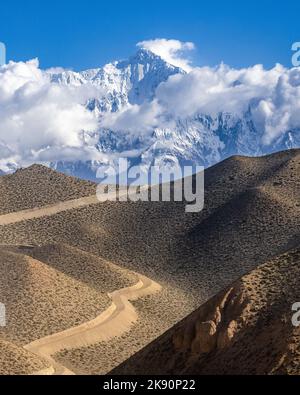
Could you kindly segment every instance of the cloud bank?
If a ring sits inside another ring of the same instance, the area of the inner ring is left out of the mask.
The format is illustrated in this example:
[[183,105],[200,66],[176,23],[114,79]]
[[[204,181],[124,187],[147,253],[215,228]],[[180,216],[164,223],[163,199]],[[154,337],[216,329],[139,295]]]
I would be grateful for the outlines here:
[[190,72],[184,75],[180,74],[172,76],[157,88],[155,99],[150,103],[145,103],[140,106],[132,106],[117,114],[110,115],[106,126],[118,130],[128,130],[134,133],[155,128],[173,128],[175,119],[183,119],[193,117],[198,114],[209,115],[214,118],[221,112],[228,112],[237,117],[241,117],[250,109],[255,126],[262,136],[261,144],[270,145],[276,139],[288,131],[300,128],[300,68],[287,69],[279,64],[269,70],[265,70],[262,65],[256,65],[252,67],[240,69],[234,69],[222,64],[214,68],[210,67],[193,68]]
[[69,156],[78,155],[77,151],[87,146],[87,141],[98,126],[97,121],[92,113],[85,109],[84,104],[88,98],[100,95],[93,87],[87,85],[79,87],[66,86],[50,83],[48,74],[40,70],[37,59],[27,62],[12,62],[0,68],[0,163],[4,164],[8,162],[25,164],[43,160],[56,160],[59,154],[63,159],[64,153]]
[[270,145],[287,131],[300,128],[300,68],[287,69],[279,64],[267,71],[262,65],[256,65],[248,68],[234,69],[223,64],[216,67],[192,67],[188,59],[182,57],[184,51],[194,49],[194,44],[173,40],[157,39],[137,44],[156,53],[172,64],[185,68],[189,73],[174,75],[157,87],[155,98],[140,105],[129,105],[114,113],[103,113],[99,119],[84,106],[89,98],[104,98],[106,94],[104,89],[89,83],[77,86],[54,83],[50,81],[49,73],[40,69],[37,59],[26,62],[12,62],[0,68],[0,169],[6,170],[6,165],[15,163],[23,166],[36,162],[47,162],[59,160],[80,160],[101,159],[101,155],[95,147],[98,141],[101,128],[106,128],[121,133],[130,133],[136,136],[149,136],[156,129],[174,128],[177,118],[184,119],[200,114],[209,115],[214,118],[221,112],[229,112],[240,118],[250,108],[255,126],[262,138],[261,144]]

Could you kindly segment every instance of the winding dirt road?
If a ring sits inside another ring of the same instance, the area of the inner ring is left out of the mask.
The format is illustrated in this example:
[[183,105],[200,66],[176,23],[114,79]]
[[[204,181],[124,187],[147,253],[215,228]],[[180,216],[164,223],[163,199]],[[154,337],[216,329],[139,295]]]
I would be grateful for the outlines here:
[[[130,302],[145,296],[153,294],[161,290],[161,286],[157,283],[146,277],[136,273],[140,281],[133,286],[116,291],[108,295],[112,301],[111,306],[94,319],[83,324],[32,342],[24,347],[28,351],[47,360],[50,367],[34,374],[39,375],[70,375],[74,374],[72,371],[56,362],[53,355],[65,349],[70,349],[84,347],[104,341],[108,341],[113,338],[121,335],[130,329],[133,324],[137,321],[138,315],[134,307]],[[0,215],[0,226],[4,226],[41,217],[51,216],[61,212],[103,202],[114,197],[116,193],[109,193],[107,194],[90,196],[58,203],[37,208],[24,210],[7,214]],[[119,198],[127,194],[127,189],[119,192]],[[143,186],[141,190],[148,191],[148,186]]]
[[49,216],[65,211],[78,208],[92,204],[100,203],[95,194],[87,197],[61,202],[51,205],[47,205],[40,208],[29,209],[10,213],[6,214],[0,216],[0,226],[8,225],[24,221],[42,217]]
[[[145,276],[139,275],[139,281],[136,285],[116,291],[109,295],[112,300],[112,305],[95,319],[78,326],[43,338],[35,341],[25,346],[25,349],[47,360],[54,370],[52,374],[59,375],[71,375],[75,373],[55,361],[52,356],[61,351],[75,348],[84,347],[104,341],[108,341],[113,338],[119,336],[128,331],[131,327],[138,319],[138,315],[134,307],[130,302],[145,296],[153,294],[161,290],[161,286]],[[46,374],[49,369],[44,371],[38,372],[38,374]]]
[[[107,201],[116,201],[116,192],[111,192],[109,193],[100,193],[85,197],[66,201],[40,207],[29,209],[19,211],[6,214],[0,215],[0,226],[3,226],[21,222],[24,221],[44,217],[51,216],[61,212],[79,208],[95,204],[103,203]],[[121,189],[118,193],[118,199],[122,199],[125,198],[129,200],[135,195],[134,192],[128,192],[127,189]],[[148,186],[144,186],[140,188],[140,194],[142,197],[142,193],[148,191]]]

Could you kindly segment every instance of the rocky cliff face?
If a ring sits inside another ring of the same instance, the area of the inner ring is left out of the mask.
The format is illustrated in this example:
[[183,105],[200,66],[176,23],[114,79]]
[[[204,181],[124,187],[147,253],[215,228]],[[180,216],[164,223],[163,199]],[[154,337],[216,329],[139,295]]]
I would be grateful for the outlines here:
[[300,328],[292,325],[292,305],[300,298],[296,290],[300,274],[300,253],[298,248],[277,257],[260,266],[206,303],[186,319],[177,325],[156,341],[116,369],[113,373],[120,374],[256,374],[299,374],[300,358]]

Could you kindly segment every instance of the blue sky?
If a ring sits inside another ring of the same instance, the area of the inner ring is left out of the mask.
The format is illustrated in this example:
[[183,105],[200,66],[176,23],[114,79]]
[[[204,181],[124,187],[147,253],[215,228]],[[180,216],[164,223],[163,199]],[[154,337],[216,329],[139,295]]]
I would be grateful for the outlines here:
[[241,1],[158,0],[146,1],[110,1],[90,0],[77,2],[52,0],[51,2],[16,0],[12,2],[0,3],[0,41],[6,42],[8,58],[18,61],[38,57],[43,68],[55,66],[69,67],[78,70],[99,66],[112,60],[127,57],[135,51],[135,44],[140,41],[156,38],[175,39],[194,42],[197,48],[194,54],[194,63],[198,65],[216,65],[222,61],[234,67],[241,67],[261,63],[268,68],[278,62],[291,67],[291,44],[300,40],[299,18],[300,12],[300,2],[287,0],[283,3],[265,0],[247,2]]

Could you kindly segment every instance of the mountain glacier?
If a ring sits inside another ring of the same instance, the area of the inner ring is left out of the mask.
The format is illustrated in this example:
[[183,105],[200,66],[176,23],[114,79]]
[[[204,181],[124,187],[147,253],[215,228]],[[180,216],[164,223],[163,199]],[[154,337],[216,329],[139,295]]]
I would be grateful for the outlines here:
[[[128,157],[132,165],[155,165],[163,166],[166,162],[181,166],[186,165],[199,165],[210,166],[229,156],[237,154],[251,156],[255,156],[300,146],[300,138],[299,129],[284,131],[270,146],[262,143],[263,131],[256,127],[253,118],[251,103],[242,116],[227,112],[221,112],[214,116],[200,113],[184,117],[174,116],[164,127],[158,126],[145,133],[141,132],[130,133],[122,129],[122,124],[116,128],[102,127],[96,132],[86,134],[86,145],[101,154],[101,159],[91,160],[52,161],[47,164],[57,170],[68,174],[88,179],[95,180],[97,168],[102,164],[108,164],[115,165],[118,157]],[[130,106],[134,109],[138,106],[142,106],[155,100],[157,88],[171,77],[185,74],[185,71],[168,63],[158,56],[146,49],[139,49],[135,55],[126,60],[110,63],[101,68],[78,72],[64,70],[59,72],[47,71],[50,82],[70,86],[78,86],[89,85],[98,91],[97,97],[90,97],[86,103],[86,108],[96,116],[100,126],[102,119],[109,115],[113,116],[120,113]],[[137,117],[136,124],[137,132],[139,127]]]

